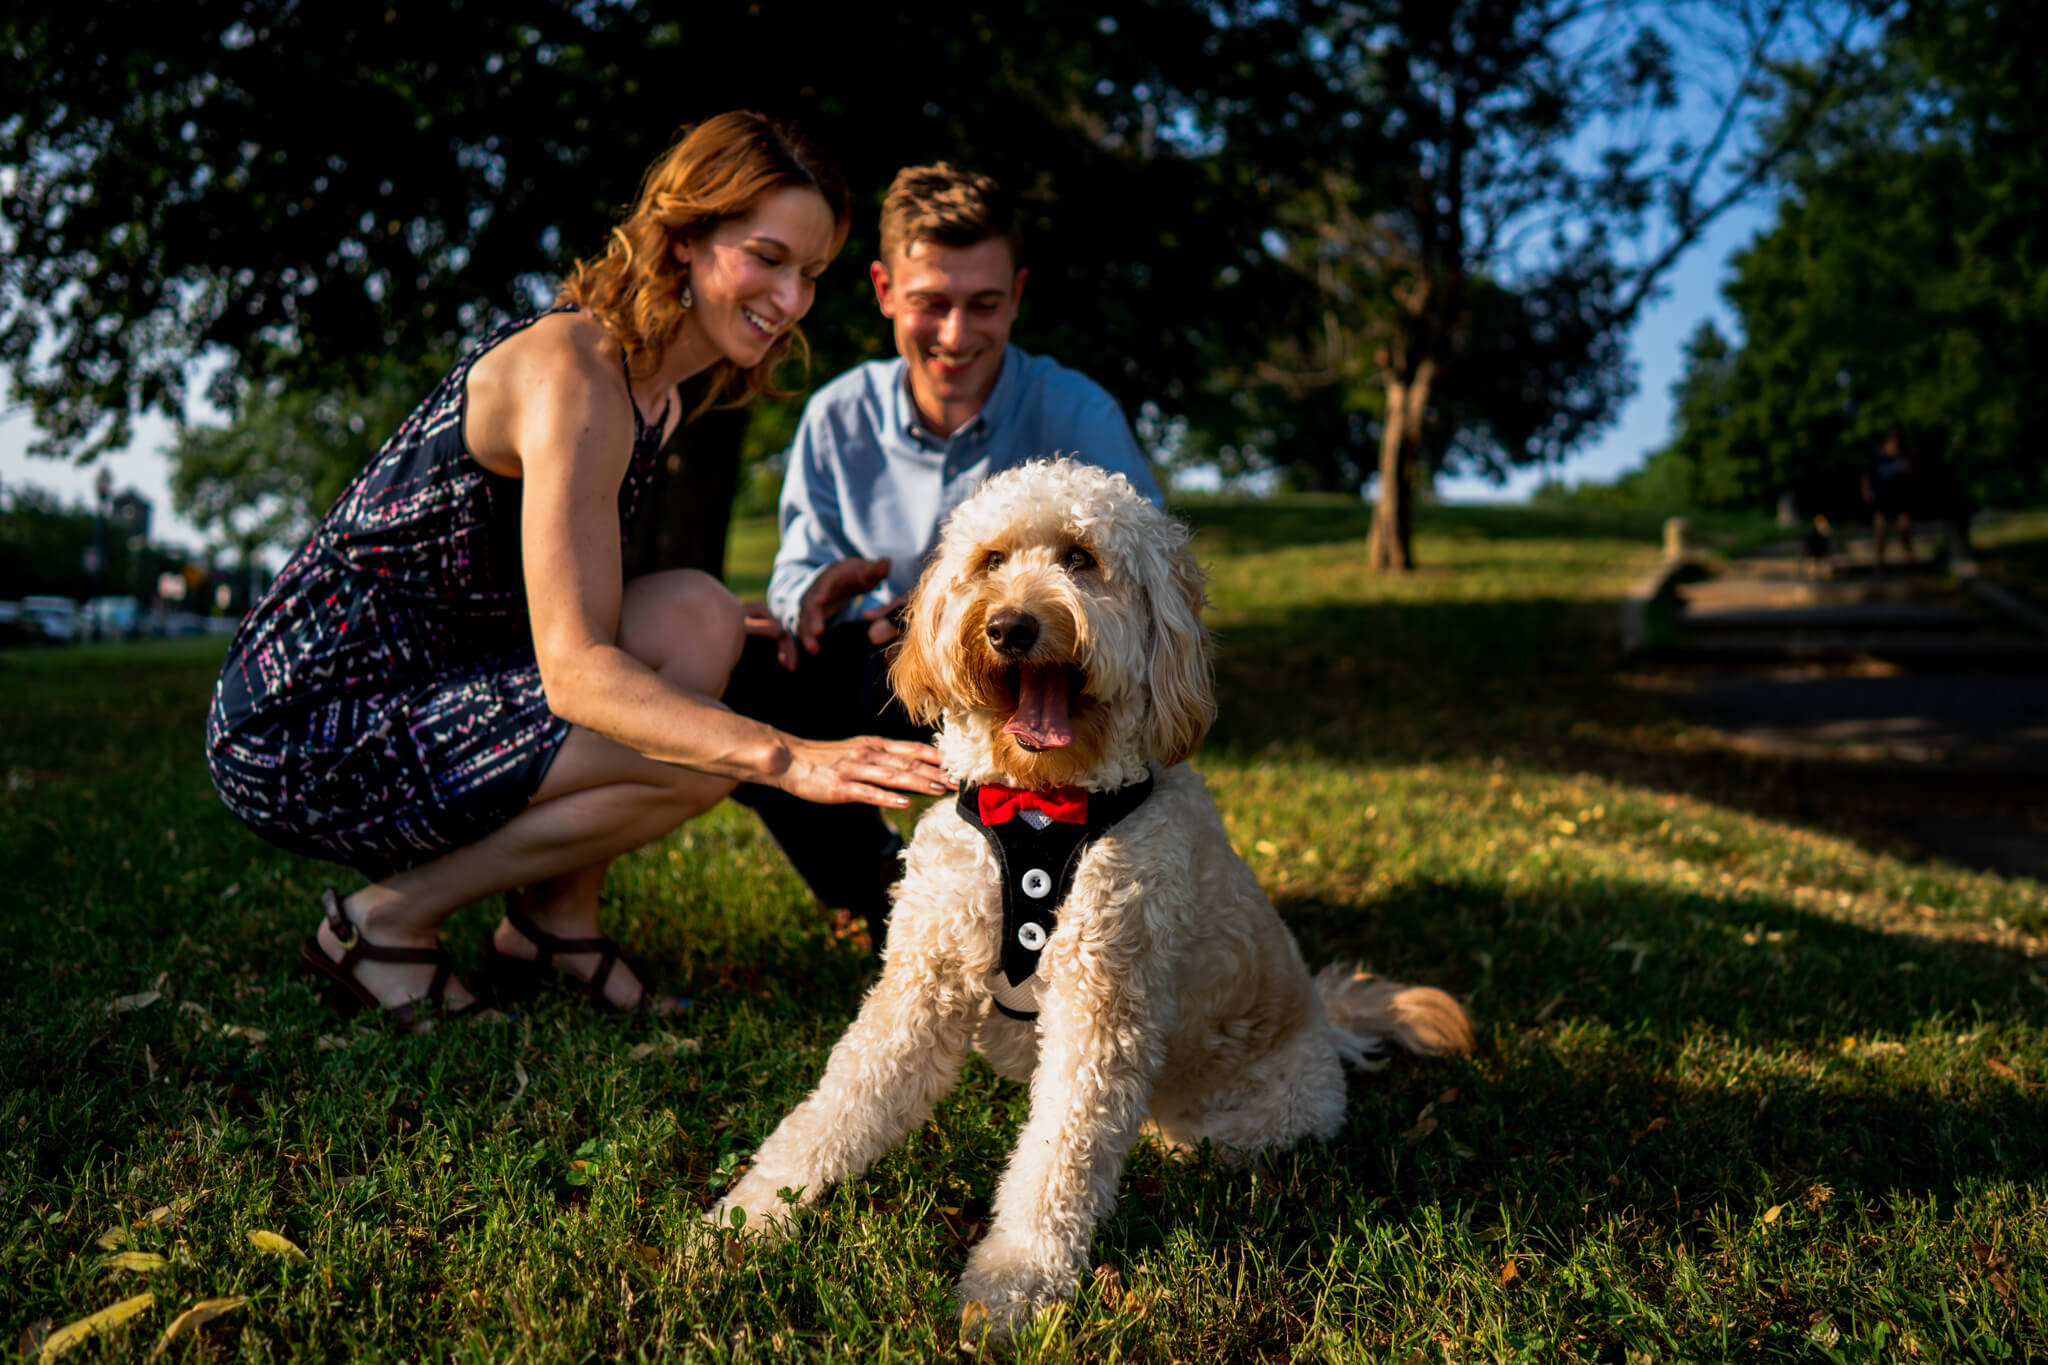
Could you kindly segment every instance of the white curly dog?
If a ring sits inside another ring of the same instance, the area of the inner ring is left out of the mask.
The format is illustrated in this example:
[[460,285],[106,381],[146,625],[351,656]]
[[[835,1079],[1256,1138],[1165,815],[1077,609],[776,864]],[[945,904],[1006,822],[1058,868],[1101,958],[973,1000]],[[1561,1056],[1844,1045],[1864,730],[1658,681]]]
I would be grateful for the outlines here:
[[891,684],[914,716],[942,725],[936,742],[963,792],[920,818],[891,922],[883,970],[812,1093],[776,1129],[711,1218],[724,1225],[741,1208],[746,1231],[780,1231],[793,1213],[781,1190],[812,1203],[829,1183],[862,1170],[926,1120],[974,1047],[1004,1076],[1030,1084],[1030,1110],[995,1198],[989,1235],[973,1248],[958,1289],[964,1310],[981,1304],[997,1337],[1075,1291],[1096,1225],[1112,1207],[1124,1159],[1142,1131],[1179,1150],[1206,1142],[1231,1159],[1337,1131],[1347,1103],[1341,1061],[1371,1069],[1391,1042],[1421,1054],[1468,1051],[1472,1035],[1463,1009],[1447,994],[1333,966],[1311,981],[1294,939],[1231,844],[1207,788],[1185,762],[1214,720],[1202,574],[1183,528],[1116,475],[1063,458],[999,474],[955,510],[913,597]]

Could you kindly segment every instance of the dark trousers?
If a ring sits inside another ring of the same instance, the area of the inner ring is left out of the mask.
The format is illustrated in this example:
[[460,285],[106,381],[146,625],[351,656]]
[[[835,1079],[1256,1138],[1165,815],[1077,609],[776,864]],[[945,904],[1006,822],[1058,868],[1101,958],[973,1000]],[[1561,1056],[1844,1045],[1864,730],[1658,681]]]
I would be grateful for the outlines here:
[[[796,670],[782,669],[772,640],[750,637],[722,698],[734,711],[801,738],[828,740],[870,735],[928,742],[932,731],[913,723],[886,684],[886,648],[869,643],[866,622],[851,622],[825,631],[817,655],[799,652]],[[755,810],[814,894],[827,908],[843,908],[867,920],[878,946],[886,932],[887,887],[893,882],[902,842],[877,809],[863,804],[825,805],[810,803],[773,788],[744,783],[733,792],[733,799]]]

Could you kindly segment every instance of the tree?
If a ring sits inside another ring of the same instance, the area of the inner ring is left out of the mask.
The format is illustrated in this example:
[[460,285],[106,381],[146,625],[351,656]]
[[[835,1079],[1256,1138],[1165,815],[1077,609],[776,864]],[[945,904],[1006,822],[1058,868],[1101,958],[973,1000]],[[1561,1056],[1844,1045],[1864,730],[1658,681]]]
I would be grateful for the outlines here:
[[170,485],[175,505],[199,530],[236,549],[246,561],[264,547],[292,548],[305,539],[320,515],[396,429],[420,397],[416,366],[390,363],[369,371],[366,388],[331,391],[295,389],[276,379],[258,387],[243,400],[237,418],[221,426],[188,426],[176,436]]
[[2033,392],[2048,349],[2048,258],[2038,228],[2048,217],[2048,125],[2037,100],[2048,17],[2031,8],[1928,2],[1901,16],[1820,125],[1806,152],[1787,163],[1777,220],[1736,259],[1725,292],[1742,322],[1741,348],[1690,355],[1672,444],[1656,458],[1694,466],[1699,497],[1706,505],[1758,505],[1789,489],[1815,510],[1847,511],[1858,505],[1857,471],[1888,430],[1899,427],[1966,503],[2017,502],[2039,497],[2044,485],[2038,451],[2047,432]]
[[[86,458],[125,442],[134,415],[149,408],[178,417],[196,362],[219,362],[210,396],[249,429],[189,449],[250,454],[284,425],[334,435],[321,407],[386,384],[423,394],[437,364],[498,319],[532,309],[569,258],[596,249],[643,168],[680,125],[728,107],[761,107],[794,119],[839,159],[857,193],[855,232],[809,323],[820,377],[887,347],[864,277],[881,189],[901,163],[950,157],[992,172],[1022,193],[1033,272],[1020,339],[1094,373],[1134,411],[1148,400],[1197,411],[1220,325],[1211,291],[1245,215],[1211,164],[1180,152],[1166,66],[1197,67],[1212,24],[1195,6],[1148,5],[1111,20],[1095,8],[1045,0],[972,13],[927,2],[875,11],[774,3],[678,10],[641,1],[521,0],[460,10],[458,22],[426,23],[397,9],[260,0],[202,0],[174,7],[113,0],[101,5],[15,7],[0,24],[7,62],[0,125],[0,357],[39,424],[44,452]],[[730,421],[690,432],[687,462],[715,488],[734,486],[744,428]],[[665,544],[721,547],[726,508],[719,499],[671,493]],[[309,474],[292,443],[252,488],[318,500],[333,479]],[[199,496],[222,466],[202,464],[185,484]],[[236,502],[232,479],[208,495],[219,509]],[[303,502],[276,533],[320,509]],[[792,72],[851,72],[832,84]]]
[[[1346,410],[1376,417],[1378,499],[1369,559],[1376,569],[1412,567],[1409,513],[1417,467],[1431,460],[1487,470],[1554,458],[1605,421],[1628,386],[1619,347],[1623,332],[1690,244],[1799,145],[1863,27],[1852,5],[1808,10],[1774,0],[1704,6],[1612,4],[1597,0],[1263,0],[1232,7],[1228,32],[1272,58],[1218,101],[1227,137],[1255,149],[1281,210],[1273,249],[1312,285],[1295,331],[1255,373],[1292,392],[1337,387]],[[1765,82],[1797,53],[1818,53],[1813,76],[1770,121],[1756,119]],[[1660,120],[1687,100],[1709,108],[1708,136],[1694,143]],[[1678,73],[1713,67],[1714,77],[1682,85]]]

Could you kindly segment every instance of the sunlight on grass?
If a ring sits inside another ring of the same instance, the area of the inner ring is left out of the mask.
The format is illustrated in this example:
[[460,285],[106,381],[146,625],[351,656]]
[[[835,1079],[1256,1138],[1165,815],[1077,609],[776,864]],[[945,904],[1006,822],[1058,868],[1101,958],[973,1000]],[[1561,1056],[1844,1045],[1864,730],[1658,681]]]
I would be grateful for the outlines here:
[[[1470,1061],[1401,1064],[1354,1082],[1344,1132],[1245,1171],[1138,1150],[1094,1252],[1101,1271],[1021,1345],[1019,1360],[2032,1359],[2048,1353],[2048,898],[2041,887],[1914,857],[1759,761],[1724,752],[1616,678],[1614,602],[1657,555],[1652,520],[1425,508],[1413,577],[1364,576],[1361,508],[1305,500],[1258,508],[1191,506],[1212,579],[1223,717],[1199,759],[1236,845],[1297,931],[1311,966],[1343,959],[1445,985],[1469,1001],[1483,1044]],[[197,748],[218,642],[0,654],[0,841],[12,879],[0,931],[0,1328],[24,1340],[151,1292],[154,1306],[69,1356],[139,1355],[195,1304],[246,1296],[248,1303],[181,1332],[166,1358],[943,1359],[956,1350],[952,1281],[979,1232],[1027,1097],[975,1062],[929,1126],[806,1216],[790,1240],[725,1254],[700,1213],[818,1072],[869,980],[868,964],[827,926],[752,815],[729,805],[618,865],[605,891],[611,928],[692,1010],[677,1020],[601,1020],[565,996],[420,1039],[333,1017],[288,966],[331,872],[249,838],[213,800]],[[733,581],[758,592],[774,539],[763,522],[735,528]],[[472,910],[450,922],[450,949],[473,971],[493,916]],[[264,1251],[258,1232],[289,1240],[308,1260]]]

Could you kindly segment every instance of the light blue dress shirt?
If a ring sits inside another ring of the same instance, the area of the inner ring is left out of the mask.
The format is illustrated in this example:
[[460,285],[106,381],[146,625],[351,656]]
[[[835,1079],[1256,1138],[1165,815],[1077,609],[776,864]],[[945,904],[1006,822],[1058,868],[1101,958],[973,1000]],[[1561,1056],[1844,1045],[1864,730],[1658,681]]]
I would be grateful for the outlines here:
[[822,387],[807,402],[789,455],[780,501],[780,541],[769,585],[769,609],[794,633],[803,596],[826,566],[848,557],[891,559],[887,580],[840,612],[834,622],[855,619],[865,609],[890,602],[913,588],[947,514],[989,476],[1036,458],[1065,454],[1125,475],[1139,492],[1158,505],[1162,497],[1119,406],[1101,386],[1074,370],[1011,345],[981,413],[948,438],[925,429],[916,412],[901,357],[863,363]]

